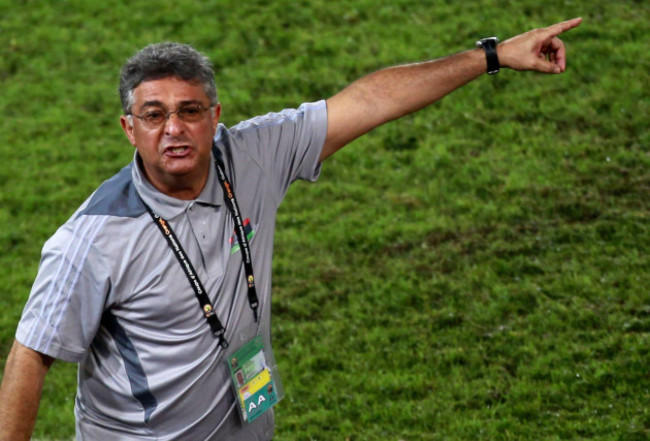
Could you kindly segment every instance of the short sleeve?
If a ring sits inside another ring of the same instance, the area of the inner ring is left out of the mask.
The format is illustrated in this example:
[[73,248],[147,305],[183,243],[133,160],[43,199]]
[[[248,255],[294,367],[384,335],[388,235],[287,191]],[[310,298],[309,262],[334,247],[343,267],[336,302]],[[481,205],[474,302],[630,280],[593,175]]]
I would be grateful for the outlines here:
[[274,186],[283,194],[287,191],[290,184],[298,179],[314,181],[318,178],[320,171],[320,155],[326,138],[327,128],[327,104],[323,101],[302,104],[298,109],[286,109],[277,113],[271,113],[242,122],[229,129],[223,128],[217,132],[216,141],[225,150],[235,157],[245,152],[273,182]]
[[16,338],[22,344],[34,350],[65,361],[78,362],[83,356],[94,338],[100,323],[110,284],[104,258],[92,243],[106,220],[106,216],[81,216],[63,226],[44,244],[39,270],[17,329]]

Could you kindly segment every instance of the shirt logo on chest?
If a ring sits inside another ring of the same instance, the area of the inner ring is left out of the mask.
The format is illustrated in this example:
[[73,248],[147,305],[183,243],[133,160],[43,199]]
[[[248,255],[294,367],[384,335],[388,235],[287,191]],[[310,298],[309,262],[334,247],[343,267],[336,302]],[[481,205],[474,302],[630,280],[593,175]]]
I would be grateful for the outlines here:
[[[248,241],[250,242],[254,236],[256,232],[251,223],[249,218],[246,218],[243,222],[245,234]],[[231,249],[230,254],[234,254],[240,250],[240,245],[235,231],[234,230],[229,240],[229,242]]]

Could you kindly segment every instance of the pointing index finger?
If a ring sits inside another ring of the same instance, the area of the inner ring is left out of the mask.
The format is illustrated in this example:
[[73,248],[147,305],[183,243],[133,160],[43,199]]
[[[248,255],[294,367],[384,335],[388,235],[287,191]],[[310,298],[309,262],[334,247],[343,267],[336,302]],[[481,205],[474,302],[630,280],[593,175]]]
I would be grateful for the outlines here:
[[580,25],[582,21],[581,17],[572,19],[549,26],[546,29],[549,33],[552,38],[559,35]]

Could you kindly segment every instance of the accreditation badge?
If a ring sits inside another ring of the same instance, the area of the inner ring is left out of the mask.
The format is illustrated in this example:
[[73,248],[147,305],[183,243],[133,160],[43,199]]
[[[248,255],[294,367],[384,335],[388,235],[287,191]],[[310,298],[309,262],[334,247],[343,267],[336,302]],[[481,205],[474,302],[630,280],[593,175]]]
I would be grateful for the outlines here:
[[262,336],[257,336],[231,355],[228,360],[231,377],[243,421],[249,423],[279,402],[283,395],[276,364],[271,351],[265,351]]

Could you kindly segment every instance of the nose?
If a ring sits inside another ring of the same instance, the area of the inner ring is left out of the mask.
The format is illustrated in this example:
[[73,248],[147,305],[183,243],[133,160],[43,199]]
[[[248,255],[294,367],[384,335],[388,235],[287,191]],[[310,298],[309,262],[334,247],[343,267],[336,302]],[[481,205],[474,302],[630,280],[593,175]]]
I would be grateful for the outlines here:
[[168,118],[164,125],[165,135],[172,136],[176,136],[183,133],[184,129],[184,124],[182,120],[178,116],[176,113],[171,113]]

